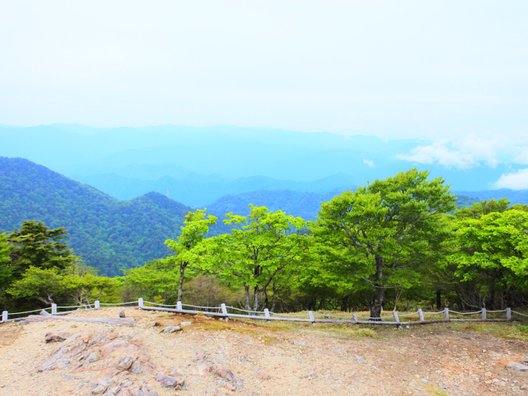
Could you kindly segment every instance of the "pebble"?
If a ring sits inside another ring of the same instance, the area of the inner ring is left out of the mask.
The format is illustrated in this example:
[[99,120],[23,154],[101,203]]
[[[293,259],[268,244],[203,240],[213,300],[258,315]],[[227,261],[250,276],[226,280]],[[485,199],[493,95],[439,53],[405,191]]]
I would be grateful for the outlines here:
[[512,361],[507,364],[507,367],[514,370],[523,372],[528,371],[528,365]]
[[160,331],[163,333],[172,333],[180,331],[182,331],[182,328],[179,326],[167,326]]

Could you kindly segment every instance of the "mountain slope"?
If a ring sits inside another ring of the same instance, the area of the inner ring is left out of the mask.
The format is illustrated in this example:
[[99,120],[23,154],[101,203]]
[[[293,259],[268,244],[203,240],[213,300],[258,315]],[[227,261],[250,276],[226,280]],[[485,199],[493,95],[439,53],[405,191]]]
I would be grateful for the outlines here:
[[154,258],[165,256],[168,252],[163,243],[165,239],[176,235],[185,215],[190,208],[169,199],[157,193],[151,193],[130,201],[119,201],[89,186],[78,183],[48,169],[23,159],[13,159],[0,157],[0,230],[9,232],[19,227],[24,220],[33,219],[44,221],[49,227],[65,227],[69,232],[69,243],[74,249],[87,263],[99,269],[101,274],[118,275],[120,268],[127,268]]
[[245,215],[249,213],[249,203],[259,206],[265,206],[272,210],[282,210],[288,214],[302,217],[307,220],[314,220],[320,208],[320,204],[331,199],[340,192],[336,191],[328,193],[319,193],[303,192],[283,190],[277,191],[259,191],[225,196],[207,206],[208,212],[223,218],[225,213],[230,212]]

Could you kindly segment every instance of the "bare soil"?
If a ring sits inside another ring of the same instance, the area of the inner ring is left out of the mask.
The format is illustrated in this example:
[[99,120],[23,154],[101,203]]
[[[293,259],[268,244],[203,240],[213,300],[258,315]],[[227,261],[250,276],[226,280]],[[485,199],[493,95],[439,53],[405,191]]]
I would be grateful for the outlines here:
[[[521,340],[511,340],[472,330],[471,326],[460,324],[427,325],[410,328],[369,328],[354,326],[292,324],[218,320],[199,316],[190,316],[126,309],[126,315],[136,320],[136,327],[80,322],[40,322],[24,324],[12,323],[0,325],[0,395],[209,395],[498,395],[528,395],[528,372],[519,372],[507,367],[509,362],[521,362],[528,353],[528,343]],[[70,316],[118,318],[119,308],[76,313]],[[160,374],[177,380],[175,385],[165,389],[160,381]],[[191,321],[178,332],[162,333],[164,327],[177,325]],[[45,343],[47,333],[63,336],[64,341]],[[499,324],[507,328],[512,324]]]

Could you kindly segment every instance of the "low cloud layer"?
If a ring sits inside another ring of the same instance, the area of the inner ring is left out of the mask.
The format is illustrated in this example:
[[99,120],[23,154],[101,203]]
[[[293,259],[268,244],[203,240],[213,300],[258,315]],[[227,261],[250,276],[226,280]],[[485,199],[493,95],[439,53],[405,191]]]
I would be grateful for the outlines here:
[[417,146],[408,153],[396,155],[398,159],[419,164],[438,165],[448,168],[465,169],[470,169],[476,166],[484,164],[491,167],[495,167],[500,163],[499,158],[503,144],[497,139],[483,139],[477,136],[471,135],[457,141],[453,140],[440,140],[428,145]]
[[498,179],[494,186],[494,187],[498,189],[502,189],[523,190],[528,189],[528,168],[524,168],[515,172],[504,174]]

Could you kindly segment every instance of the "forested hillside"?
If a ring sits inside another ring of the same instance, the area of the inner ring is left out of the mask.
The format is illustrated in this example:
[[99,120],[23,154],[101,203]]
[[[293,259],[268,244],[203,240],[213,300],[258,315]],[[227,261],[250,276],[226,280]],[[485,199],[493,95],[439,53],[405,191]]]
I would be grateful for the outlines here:
[[130,201],[119,201],[91,187],[71,180],[44,167],[23,159],[0,158],[0,230],[9,232],[18,228],[24,220],[36,220],[43,221],[51,227],[65,227],[69,233],[68,243],[86,263],[99,269],[100,273],[108,275],[121,274],[120,269],[143,263],[154,258],[165,256],[169,252],[163,243],[167,237],[176,235],[189,208],[156,193],[150,193]]
[[272,210],[282,210],[293,215],[302,217],[308,220],[314,220],[320,208],[321,203],[331,199],[342,191],[335,191],[327,193],[318,193],[302,192],[286,190],[281,190],[277,191],[258,191],[233,195],[227,195],[207,206],[208,211],[222,218],[225,213],[231,212],[245,214],[249,213],[249,209],[248,204],[252,204],[265,206]]

